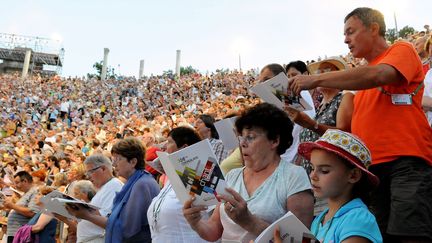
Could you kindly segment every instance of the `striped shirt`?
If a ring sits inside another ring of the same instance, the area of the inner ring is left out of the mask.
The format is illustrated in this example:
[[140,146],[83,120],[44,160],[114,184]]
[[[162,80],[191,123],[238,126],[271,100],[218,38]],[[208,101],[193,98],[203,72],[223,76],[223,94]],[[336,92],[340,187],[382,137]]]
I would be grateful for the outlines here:
[[[15,211],[16,210],[11,210],[8,216],[8,220],[7,235],[10,236],[14,236],[15,234],[22,225],[27,224],[31,217],[27,217]],[[37,187],[33,187],[28,191],[17,201],[16,205],[29,208],[32,212],[38,213],[41,209],[37,206],[35,198],[38,193],[38,191]]]

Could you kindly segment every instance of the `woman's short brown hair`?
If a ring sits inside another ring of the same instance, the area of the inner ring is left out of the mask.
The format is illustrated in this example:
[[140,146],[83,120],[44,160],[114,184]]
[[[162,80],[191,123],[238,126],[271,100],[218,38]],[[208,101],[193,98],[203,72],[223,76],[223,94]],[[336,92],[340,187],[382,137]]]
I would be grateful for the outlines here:
[[135,169],[140,170],[140,169],[144,169],[145,163],[145,155],[146,151],[141,141],[133,137],[129,137],[119,141],[112,147],[111,154],[116,154],[120,155],[124,157],[129,161],[136,157],[137,161],[137,164],[135,165]]

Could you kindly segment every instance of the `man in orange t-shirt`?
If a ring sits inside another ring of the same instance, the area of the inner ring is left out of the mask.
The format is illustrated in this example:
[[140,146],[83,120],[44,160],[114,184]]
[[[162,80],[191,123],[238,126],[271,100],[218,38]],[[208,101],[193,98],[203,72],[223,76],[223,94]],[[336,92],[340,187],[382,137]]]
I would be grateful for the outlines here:
[[432,131],[422,110],[421,103],[423,92],[422,82],[424,78],[421,61],[411,44],[402,42],[389,46],[385,39],[385,29],[384,17],[379,11],[368,8],[357,8],[346,16],[344,29],[345,41],[354,57],[367,59],[369,65],[348,70],[307,76],[299,75],[290,80],[290,89],[297,93],[305,89],[312,89],[318,87],[337,88],[347,90],[361,90],[356,93],[354,100],[354,109],[352,119],[352,133],[356,134],[366,143],[372,154],[372,165],[369,169],[380,178],[381,183],[371,198],[371,208],[375,215],[385,242],[432,242]]

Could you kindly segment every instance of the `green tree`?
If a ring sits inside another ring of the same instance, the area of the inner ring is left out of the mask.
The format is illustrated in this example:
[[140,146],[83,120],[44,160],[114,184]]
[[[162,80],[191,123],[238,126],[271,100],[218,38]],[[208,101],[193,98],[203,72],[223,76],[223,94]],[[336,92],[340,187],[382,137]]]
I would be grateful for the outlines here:
[[413,34],[415,33],[415,29],[414,28],[409,26],[406,26],[402,28],[399,32],[399,37],[404,38],[406,38],[408,35]]
[[386,32],[386,40],[390,41],[391,43],[395,43],[394,42],[397,38],[397,33],[395,28],[390,28],[392,29],[388,29]]
[[167,71],[163,71],[163,76],[165,76],[172,77],[174,74],[173,70],[165,70]]
[[[103,65],[103,61],[100,61],[95,63],[94,62],[93,66],[95,73],[90,74],[89,72],[86,77],[91,78],[96,78],[100,80],[101,78],[102,69]],[[109,79],[116,79],[117,77],[117,75],[115,73],[115,69],[109,66],[107,68],[107,72],[106,77]]]
[[193,68],[192,66],[189,66],[185,67],[180,67],[180,74],[181,76],[186,75],[188,75],[198,73],[198,70]]

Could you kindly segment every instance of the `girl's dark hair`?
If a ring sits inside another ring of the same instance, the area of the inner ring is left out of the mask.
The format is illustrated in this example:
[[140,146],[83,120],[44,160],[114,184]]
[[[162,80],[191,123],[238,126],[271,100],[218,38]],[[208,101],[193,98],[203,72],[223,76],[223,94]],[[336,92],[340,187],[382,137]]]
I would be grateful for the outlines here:
[[215,121],[215,120],[212,116],[205,114],[203,114],[198,117],[198,118],[203,121],[203,122],[207,128],[210,128],[211,132],[211,137],[217,139],[219,139],[219,136],[217,131],[214,125]]
[[38,141],[37,144],[38,144],[38,148],[41,149],[43,148],[44,144],[44,142],[42,141]]
[[58,168],[61,167],[59,165],[59,161],[57,157],[52,155],[53,156],[49,156],[48,159],[49,160],[53,161],[54,162],[54,166]]
[[[352,193],[353,199],[356,198],[360,198],[368,207],[371,201],[370,196],[371,188],[372,188],[369,184],[368,179],[366,174],[362,171],[362,175],[360,180],[356,183],[354,184]],[[351,169],[358,168],[350,162],[343,158],[339,157],[347,167],[347,168]]]
[[291,146],[293,142],[292,132],[293,128],[293,124],[285,112],[273,105],[268,103],[263,103],[255,106],[249,109],[236,120],[235,125],[238,133],[241,134],[243,129],[258,128],[263,129],[266,133],[268,140],[275,140],[279,138],[279,144],[277,148],[277,153],[280,155],[284,153]]
[[290,68],[293,68],[297,70],[302,73],[302,74],[306,72],[309,73],[309,71],[306,64],[302,61],[301,62],[300,60],[291,62],[286,66],[285,70],[286,74]]
[[282,65],[275,63],[274,63],[266,65],[263,69],[262,67],[262,70],[267,69],[269,69],[272,73],[275,76],[282,72],[285,73],[285,71]]
[[188,127],[181,126],[173,129],[168,133],[168,136],[172,138],[176,144],[178,148],[179,148],[185,145],[191,145],[201,141],[201,138],[197,132],[193,129]]

